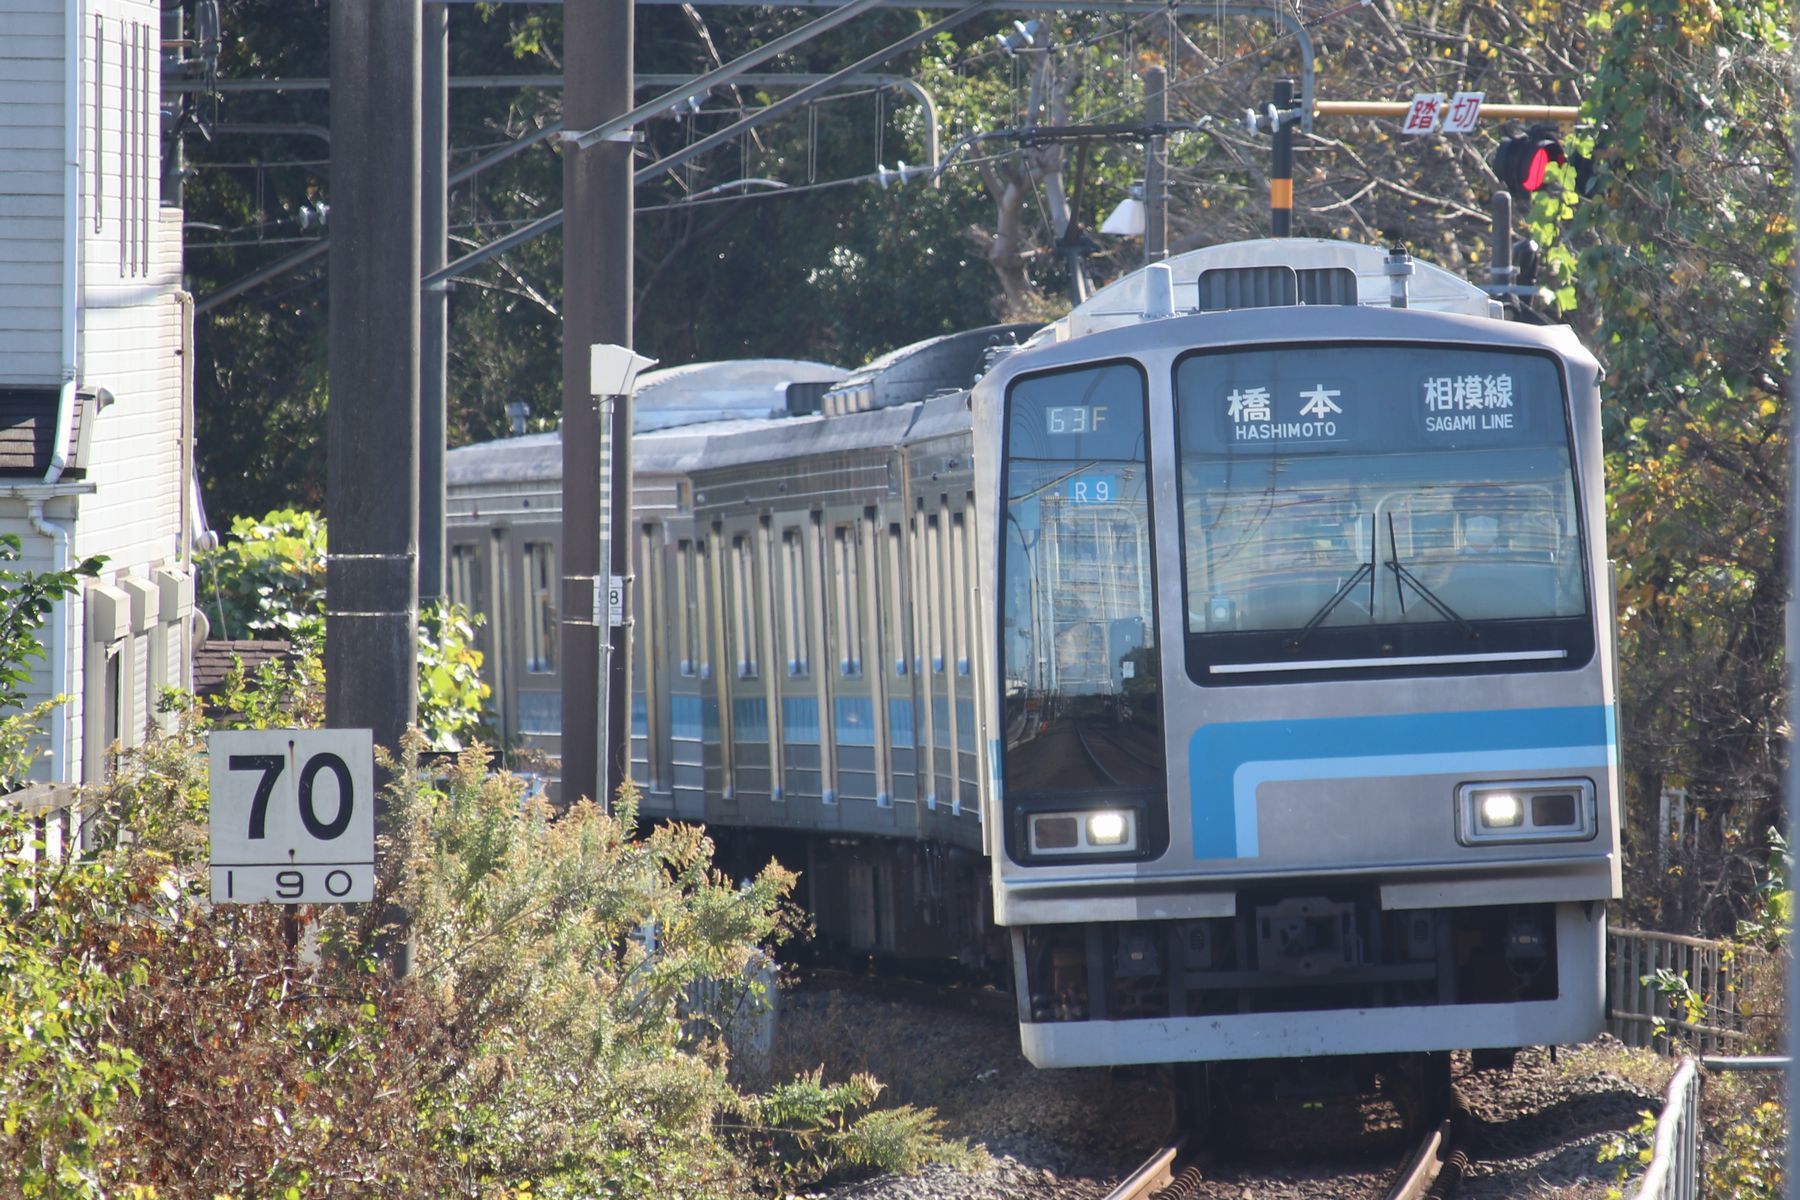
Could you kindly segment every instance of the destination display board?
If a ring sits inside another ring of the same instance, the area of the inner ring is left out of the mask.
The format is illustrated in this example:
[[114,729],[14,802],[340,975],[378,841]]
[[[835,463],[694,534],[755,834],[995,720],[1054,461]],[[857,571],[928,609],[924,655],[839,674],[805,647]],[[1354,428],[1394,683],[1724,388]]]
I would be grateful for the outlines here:
[[1554,365],[1542,355],[1396,344],[1241,350],[1193,355],[1181,362],[1176,373],[1179,434],[1185,455],[1230,455],[1268,453],[1374,453],[1405,450],[1503,448],[1566,443],[1565,399]]

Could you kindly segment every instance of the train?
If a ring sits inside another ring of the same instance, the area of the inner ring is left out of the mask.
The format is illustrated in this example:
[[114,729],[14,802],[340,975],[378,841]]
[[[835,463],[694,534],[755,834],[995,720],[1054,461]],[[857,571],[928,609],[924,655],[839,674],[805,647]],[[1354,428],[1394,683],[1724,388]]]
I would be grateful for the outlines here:
[[[725,855],[797,865],[822,940],[867,953],[953,959],[1010,984],[1026,1057],[1044,1068],[1424,1054],[1584,1041],[1602,1026],[1605,908],[1621,894],[1613,589],[1604,552],[1598,363],[1567,327],[1516,322],[1480,288],[1397,249],[1283,237],[1203,247],[1125,276],[1049,325],[976,329],[904,348],[857,370],[769,359],[658,371],[642,380],[634,441],[633,766],[647,818],[705,821]],[[504,733],[554,752],[554,611],[560,454],[553,433],[452,450],[448,463],[452,596],[481,611]]]

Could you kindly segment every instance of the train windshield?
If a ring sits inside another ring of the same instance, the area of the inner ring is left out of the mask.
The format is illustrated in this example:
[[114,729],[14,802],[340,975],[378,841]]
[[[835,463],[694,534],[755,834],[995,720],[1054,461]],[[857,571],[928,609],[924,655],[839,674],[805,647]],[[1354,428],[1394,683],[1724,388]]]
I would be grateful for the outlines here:
[[1565,399],[1555,361],[1543,355],[1469,347],[1342,345],[1197,353],[1177,364],[1176,385],[1188,667],[1202,685],[1359,675],[1371,670],[1450,674],[1571,667],[1588,661],[1593,644]]
[[1005,730],[1002,770],[1008,797],[1091,791],[1118,795],[1163,785],[1159,670],[1156,656],[1144,376],[1135,364],[1113,363],[1024,378],[1009,389],[1000,562],[1001,656]]

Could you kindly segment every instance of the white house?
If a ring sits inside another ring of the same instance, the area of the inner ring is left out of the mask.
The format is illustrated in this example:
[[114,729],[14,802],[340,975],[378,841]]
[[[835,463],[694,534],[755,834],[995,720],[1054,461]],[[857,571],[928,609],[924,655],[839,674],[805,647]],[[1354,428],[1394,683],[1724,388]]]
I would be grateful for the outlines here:
[[188,686],[194,626],[192,543],[192,302],[181,289],[181,211],[161,204],[163,19],[157,3],[140,0],[4,0],[0,7],[0,529],[22,538],[24,567],[46,569],[105,555],[101,576],[59,607],[42,633],[47,655],[35,674],[33,695],[72,697],[50,722],[36,776],[50,784],[75,784],[104,775],[108,745],[141,741],[163,686]]

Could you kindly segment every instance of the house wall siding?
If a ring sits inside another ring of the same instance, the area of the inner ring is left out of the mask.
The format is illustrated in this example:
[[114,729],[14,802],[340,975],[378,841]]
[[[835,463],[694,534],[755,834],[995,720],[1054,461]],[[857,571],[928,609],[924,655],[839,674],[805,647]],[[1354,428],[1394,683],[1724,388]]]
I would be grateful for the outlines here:
[[62,380],[64,364],[61,331],[63,241],[66,54],[64,44],[64,6],[56,0],[9,0],[5,37],[0,39],[0,218],[0,325],[0,383],[54,384]]
[[[122,670],[122,741],[133,745],[154,713],[155,688],[188,681],[192,623],[191,586],[178,604],[160,603],[148,628],[107,631],[96,641],[93,611],[117,609],[118,598],[185,569],[181,537],[184,423],[180,211],[160,208],[160,11],[146,0],[66,0],[81,5],[76,228],[78,271],[75,371],[83,393],[104,389],[113,399],[102,412],[83,411],[92,424],[79,482],[68,478],[54,492],[32,481],[0,480],[0,530],[21,537],[23,567],[41,571],[53,566],[53,542],[30,525],[31,501],[42,501],[46,518],[71,530],[71,561],[105,555],[101,578],[62,608],[66,692],[75,698],[60,714],[67,739],[63,764],[41,763],[37,776],[78,780],[104,764],[96,732],[111,727],[103,706],[106,664],[115,657]],[[0,42],[0,349],[0,383],[55,386],[64,378],[62,342],[64,195],[65,8],[55,0],[7,0],[6,35]],[[32,693],[50,696],[53,665],[44,660],[34,667]]]

